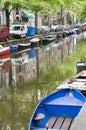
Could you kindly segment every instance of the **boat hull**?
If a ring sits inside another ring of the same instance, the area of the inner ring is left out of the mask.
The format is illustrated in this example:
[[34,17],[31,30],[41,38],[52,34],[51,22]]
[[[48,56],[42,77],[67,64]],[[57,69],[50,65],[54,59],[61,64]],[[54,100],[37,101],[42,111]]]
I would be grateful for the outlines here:
[[31,48],[31,43],[28,43],[24,44],[18,44],[18,50],[27,49]]
[[38,38],[34,38],[30,40],[31,44],[31,48],[38,47],[39,47],[40,39]]
[[[57,119],[66,120],[64,119],[68,120],[66,118],[73,120],[78,114],[80,110],[85,102],[86,99],[85,98],[81,93],[74,89],[64,88],[66,89],[62,89],[55,92],[49,95],[42,100],[37,106],[31,118],[29,125],[28,130],[41,128],[45,128],[48,121],[53,117],[57,120]],[[52,124],[53,129],[58,129],[56,128],[60,129],[60,127],[59,126],[55,124],[55,121],[53,125]],[[48,128],[52,128],[50,127],[48,126]],[[53,121],[52,119],[51,123]],[[49,123],[48,124],[49,126]]]
[[50,36],[48,37],[44,37],[42,40],[42,44],[45,45],[46,45],[54,41],[55,41],[55,37],[54,36]]
[[18,45],[10,45],[10,51],[14,51],[18,50]]
[[0,51],[0,56],[5,55],[9,53],[10,53],[10,48],[9,47],[5,47],[1,50]]

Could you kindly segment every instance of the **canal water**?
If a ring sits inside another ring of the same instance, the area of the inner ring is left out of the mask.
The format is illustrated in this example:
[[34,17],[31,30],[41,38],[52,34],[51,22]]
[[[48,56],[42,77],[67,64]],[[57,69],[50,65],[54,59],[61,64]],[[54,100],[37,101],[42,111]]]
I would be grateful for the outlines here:
[[[5,63],[6,62],[1,62],[1,59],[0,62],[0,130],[28,130],[28,127],[29,121],[33,111],[37,104],[42,98],[50,93],[55,90],[55,86],[51,87],[50,85],[49,87],[43,86],[42,85],[34,87],[34,84],[28,85],[28,87],[23,84],[22,77],[19,81],[20,83],[20,80],[22,85],[15,85],[16,82],[17,80],[16,72],[14,72],[14,77],[11,76],[12,72],[12,66],[13,64],[13,69],[15,69],[15,62],[14,62],[18,57],[19,59],[17,63],[16,61],[16,68],[21,64],[22,64],[21,60],[21,56],[20,54],[18,55],[15,54],[15,56],[12,54],[11,53],[12,65],[9,58],[9,56],[8,54],[6,58],[7,62]],[[76,38],[73,38],[73,41],[75,45],[77,41],[77,36]],[[21,52],[24,57],[27,57],[26,53]],[[79,39],[80,38],[81,40],[81,37],[79,37],[78,36],[78,41]],[[26,60],[24,59],[22,60],[26,62]],[[19,70],[20,71],[20,75],[21,75],[21,71]],[[15,82],[14,84],[11,83]],[[17,69],[16,71],[18,71]],[[9,74],[10,72],[10,76]],[[26,76],[27,78],[27,75]]]

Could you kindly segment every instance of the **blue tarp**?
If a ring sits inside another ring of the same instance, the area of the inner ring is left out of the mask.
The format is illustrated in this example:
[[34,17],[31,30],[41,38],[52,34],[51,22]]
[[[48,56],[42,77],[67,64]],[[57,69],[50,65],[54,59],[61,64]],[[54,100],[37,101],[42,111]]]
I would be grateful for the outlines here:
[[37,30],[37,28],[35,27],[30,26],[28,27],[27,28],[27,36],[34,36],[36,34]]
[[34,15],[31,13],[25,12],[27,11],[22,11],[22,17],[25,18],[34,18]]

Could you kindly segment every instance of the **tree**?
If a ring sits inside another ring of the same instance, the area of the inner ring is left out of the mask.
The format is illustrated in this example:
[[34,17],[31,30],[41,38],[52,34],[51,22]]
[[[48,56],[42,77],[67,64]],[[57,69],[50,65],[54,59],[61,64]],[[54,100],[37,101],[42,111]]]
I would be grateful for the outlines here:
[[29,4],[28,2],[29,6],[29,9],[32,10],[35,14],[35,26],[38,27],[38,13],[45,14],[46,13],[47,14],[50,10],[50,5],[43,1],[37,0],[32,0]]
[[26,1],[24,0],[14,0],[16,1],[12,0],[1,0],[0,7],[3,7],[4,10],[6,15],[6,24],[9,30],[9,25],[10,23],[9,18],[11,11],[17,7],[20,7],[25,8],[25,5],[27,5],[27,0]]
[[86,5],[85,5],[82,10],[80,14],[81,22],[83,19],[83,22],[86,18]]
[[[75,0],[77,1],[72,0],[72,2],[68,11],[69,11],[71,15],[75,16],[76,18],[80,20],[80,19],[84,19],[85,15],[84,16],[85,12],[84,13],[85,9],[84,11],[86,5],[85,1],[81,0]],[[73,22],[74,24],[74,21]]]
[[86,1],[80,0],[55,0],[56,1],[52,0],[31,0],[33,1],[27,0],[1,0],[0,7],[3,7],[4,11],[5,9],[6,19],[6,24],[9,30],[9,22],[10,24],[9,18],[11,11],[17,7],[24,8],[34,11],[35,15],[35,26],[38,26],[38,13],[41,13],[47,16],[49,16],[53,12],[58,10],[59,6],[62,7],[61,10],[61,19],[63,19],[63,11],[64,11],[63,9],[68,7],[71,10],[67,10],[69,14],[71,11],[73,15],[74,14],[76,14],[76,15],[79,19],[82,16],[83,16],[83,18],[86,16],[81,14],[84,14],[86,6],[83,5],[86,5],[85,2]]

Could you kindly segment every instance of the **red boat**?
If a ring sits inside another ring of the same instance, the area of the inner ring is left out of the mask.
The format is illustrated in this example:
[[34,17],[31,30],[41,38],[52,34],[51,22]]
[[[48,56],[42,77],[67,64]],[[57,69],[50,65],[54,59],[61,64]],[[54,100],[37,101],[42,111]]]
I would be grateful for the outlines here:
[[0,56],[3,55],[10,53],[10,48],[8,47],[3,47],[1,44],[0,46]]

